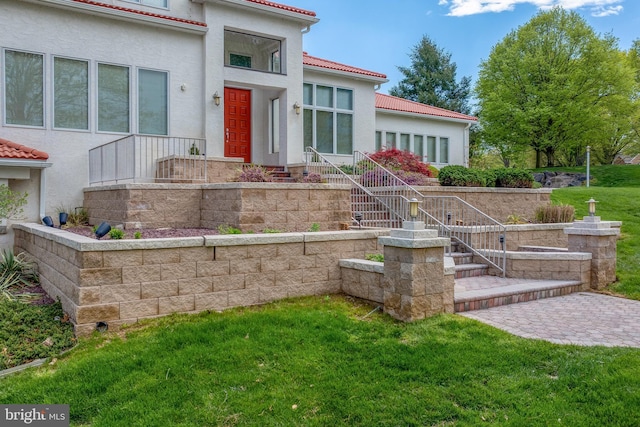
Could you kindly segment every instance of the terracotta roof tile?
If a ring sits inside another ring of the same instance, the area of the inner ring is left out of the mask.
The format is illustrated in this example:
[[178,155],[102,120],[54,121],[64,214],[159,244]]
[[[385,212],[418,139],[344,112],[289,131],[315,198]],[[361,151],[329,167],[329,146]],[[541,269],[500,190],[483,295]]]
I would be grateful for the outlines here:
[[417,114],[463,120],[471,121],[475,121],[479,120],[475,117],[444,109],[388,95],[376,93],[375,104],[376,109],[381,109],[402,112]]
[[47,160],[49,156],[47,153],[22,145],[13,142],[2,138],[0,138],[0,158],[5,159],[35,160]]
[[265,0],[246,0],[246,1],[271,7],[288,11],[308,16],[313,17],[317,16],[315,12],[278,3],[273,2]]
[[305,52],[303,52],[303,65],[313,66],[323,68],[368,76],[382,79],[386,79],[386,75],[379,73],[358,68],[319,58],[309,55]]
[[160,14],[148,12],[136,9],[129,8],[112,5],[90,0],[71,0],[77,3],[81,3],[96,6],[103,7],[109,9],[117,10],[131,13],[141,15],[164,19],[171,21],[179,22],[198,26],[207,27],[207,24],[202,22],[191,20]]

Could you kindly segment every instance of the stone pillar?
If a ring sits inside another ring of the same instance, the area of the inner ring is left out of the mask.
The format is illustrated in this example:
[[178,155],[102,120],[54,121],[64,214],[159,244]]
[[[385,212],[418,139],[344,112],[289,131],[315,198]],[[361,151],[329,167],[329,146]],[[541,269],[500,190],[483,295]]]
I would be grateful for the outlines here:
[[436,230],[425,230],[424,222],[413,222],[405,221],[402,229],[392,229],[389,236],[379,237],[379,242],[384,245],[384,310],[393,317],[403,321],[412,321],[425,318],[443,312],[452,313],[454,308],[454,281],[450,271],[445,272],[444,255],[444,248],[450,244],[450,240],[446,238],[438,238]]
[[620,230],[616,228],[611,228],[611,222],[601,221],[599,216],[589,216],[580,221],[575,221],[573,227],[567,228],[563,231],[568,235],[568,248],[569,252],[587,252],[592,254],[590,281],[590,289],[602,289],[607,285],[616,281],[616,245]]

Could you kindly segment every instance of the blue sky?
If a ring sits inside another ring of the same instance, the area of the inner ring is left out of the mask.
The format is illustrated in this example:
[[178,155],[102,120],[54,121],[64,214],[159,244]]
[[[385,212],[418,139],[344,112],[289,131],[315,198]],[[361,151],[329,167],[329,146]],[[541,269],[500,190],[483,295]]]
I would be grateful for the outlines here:
[[619,39],[619,48],[627,50],[634,39],[640,39],[640,0],[275,0],[281,3],[314,11],[320,20],[304,38],[304,49],[311,55],[386,74],[389,82],[380,89],[385,93],[402,78],[396,66],[410,66],[409,53],[424,35],[428,35],[439,47],[450,53],[458,68],[457,77],[470,76],[475,82],[480,62],[488,57],[493,46],[501,41],[510,31],[527,22],[542,8],[558,5],[578,12],[597,33],[610,33]]

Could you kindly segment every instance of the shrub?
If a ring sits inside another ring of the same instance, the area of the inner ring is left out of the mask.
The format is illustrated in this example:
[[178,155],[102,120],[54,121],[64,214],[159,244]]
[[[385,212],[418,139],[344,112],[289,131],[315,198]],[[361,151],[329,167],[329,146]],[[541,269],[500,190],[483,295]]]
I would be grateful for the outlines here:
[[12,218],[13,216],[22,214],[23,210],[23,207],[27,202],[28,193],[19,193],[12,191],[7,185],[3,184],[0,187],[0,219],[5,219]]
[[306,183],[320,183],[322,182],[322,178],[320,174],[316,173],[309,173],[307,176],[303,177],[303,182]]
[[320,230],[320,225],[317,223],[312,223],[308,231],[311,232],[319,232]]
[[535,218],[537,223],[568,223],[573,222],[575,215],[575,210],[573,206],[569,205],[547,205],[545,206],[541,206],[536,209]]
[[481,187],[485,185],[485,179],[484,175],[481,171],[473,169],[469,169],[463,166],[457,165],[449,165],[442,168],[439,173],[438,178],[439,181],[442,186],[458,186],[477,187]]
[[119,240],[124,238],[124,231],[120,229],[114,228],[112,228],[109,232],[110,239]]
[[220,234],[242,234],[241,230],[228,225],[222,224],[218,226],[218,230]]
[[272,181],[271,175],[272,173],[262,166],[252,164],[242,168],[241,172],[237,180],[239,182],[268,182]]
[[413,172],[421,174],[431,178],[433,174],[428,164],[422,162],[421,157],[415,154],[410,152],[393,148],[391,149],[382,150],[368,156],[371,157],[370,158],[385,168],[395,171],[401,170],[407,172]]
[[26,260],[24,254],[15,255],[12,250],[3,250],[0,259],[0,296],[6,299],[15,300],[16,298],[10,291],[24,286],[29,284],[38,282],[38,277],[36,265]]
[[378,262],[384,262],[384,255],[382,254],[375,254],[371,253],[373,254],[366,254],[365,257],[366,260]]
[[523,169],[507,168],[494,169],[495,179],[495,187],[518,188],[530,188],[533,186],[534,178],[531,172]]

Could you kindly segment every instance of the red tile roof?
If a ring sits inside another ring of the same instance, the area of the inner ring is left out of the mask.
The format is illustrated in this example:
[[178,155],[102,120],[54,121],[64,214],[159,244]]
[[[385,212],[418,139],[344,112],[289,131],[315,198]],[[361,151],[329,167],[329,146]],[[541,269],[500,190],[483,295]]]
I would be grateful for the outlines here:
[[179,22],[198,26],[207,27],[207,24],[202,22],[174,17],[166,15],[148,12],[140,10],[129,8],[112,5],[90,0],[71,0],[77,3],[81,3],[90,5],[103,7],[109,9],[117,10],[135,14],[164,19],[171,21]]
[[463,114],[449,110],[420,103],[384,94],[376,93],[375,104],[376,109],[381,109],[401,112],[433,116],[470,121],[476,121],[479,120],[475,117]]
[[362,69],[319,58],[309,55],[305,52],[303,52],[303,65],[305,65],[345,72],[349,73],[358,74],[381,79],[386,79],[386,75],[379,73]]
[[315,12],[303,9],[285,5],[265,0],[246,0],[246,1],[271,7],[304,15],[312,17],[316,16]]
[[0,159],[39,160],[46,160],[50,157],[47,153],[22,145],[13,142],[2,138],[0,138]]

